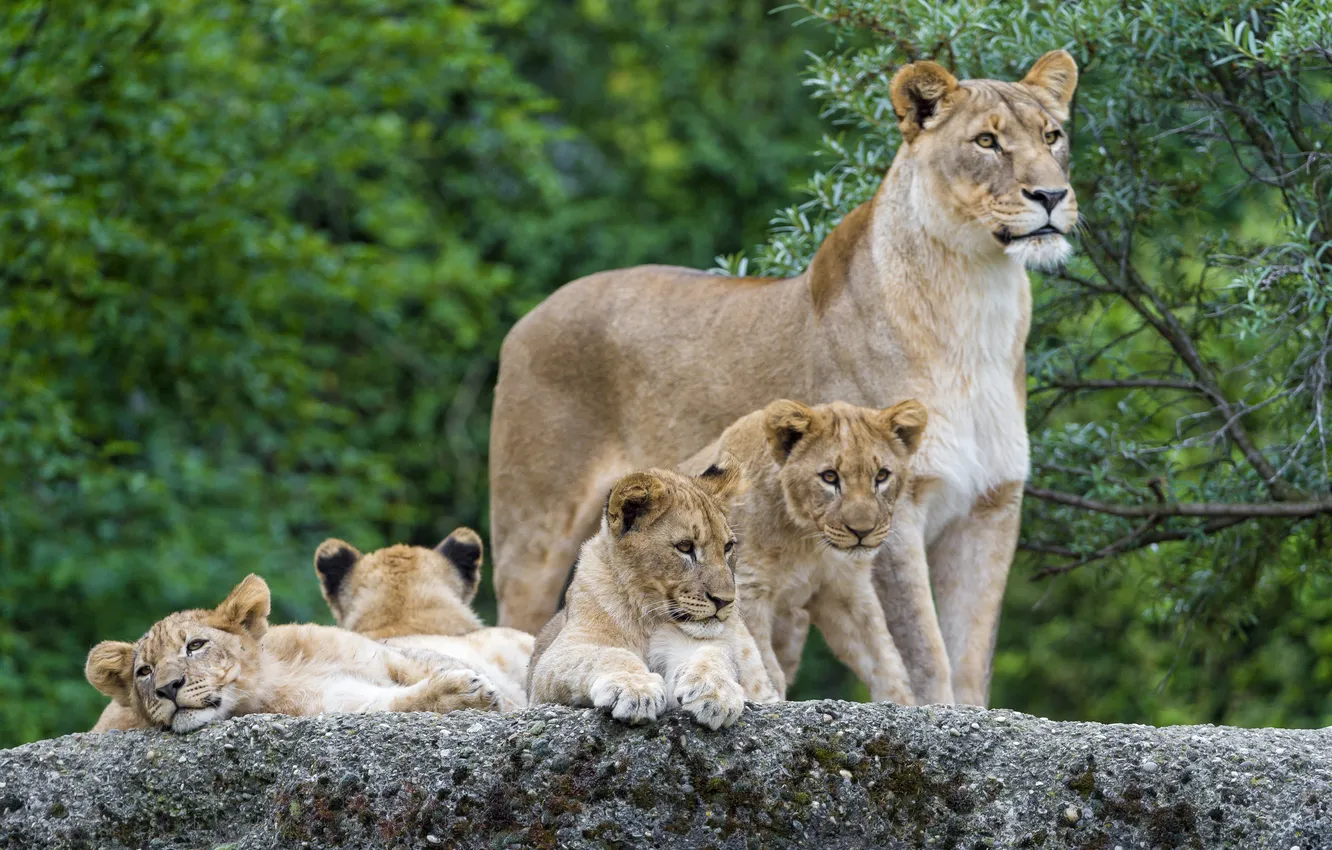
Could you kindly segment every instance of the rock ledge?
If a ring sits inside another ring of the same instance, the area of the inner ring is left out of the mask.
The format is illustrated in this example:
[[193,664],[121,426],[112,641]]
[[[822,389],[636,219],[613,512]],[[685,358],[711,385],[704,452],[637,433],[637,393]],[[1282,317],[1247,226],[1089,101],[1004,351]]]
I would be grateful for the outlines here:
[[505,716],[473,713],[240,718],[187,736],[140,732],[73,735],[0,752],[0,847],[7,848],[431,848],[667,847],[672,848],[1078,848],[1082,850],[1157,848],[1332,848],[1332,729],[1313,731],[1107,725],[1050,722],[1004,710],[915,708],[822,701],[750,708],[733,730],[711,733],[676,714],[651,727],[628,728],[588,711],[543,707]]

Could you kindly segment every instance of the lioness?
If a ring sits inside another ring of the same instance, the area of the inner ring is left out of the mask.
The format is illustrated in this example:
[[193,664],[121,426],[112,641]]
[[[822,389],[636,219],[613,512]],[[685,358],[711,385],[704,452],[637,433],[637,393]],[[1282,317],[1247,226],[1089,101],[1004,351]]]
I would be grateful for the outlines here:
[[778,699],[753,640],[735,609],[735,543],[720,502],[733,498],[744,483],[735,461],[711,466],[695,479],[659,469],[629,474],[616,482],[606,503],[600,532],[585,543],[566,596],[566,605],[539,634],[529,680],[529,702],[596,706],[622,721],[634,723],[653,721],[667,706],[677,703],[701,724],[713,729],[732,725],[742,713],[745,700],[770,703]]
[[[736,572],[741,613],[756,642],[776,690],[784,697],[799,657],[780,660],[774,646],[802,646],[809,618],[817,625],[834,653],[868,685],[872,700],[912,704],[914,700],[906,670],[890,634],[872,582],[872,556],[889,536],[896,502],[910,481],[910,461],[927,422],[926,409],[913,399],[881,411],[837,403],[813,407],[782,399],[731,424],[719,439],[681,467],[686,472],[705,468],[726,453],[740,459],[749,485],[730,515],[743,549]],[[774,627],[783,633],[774,641]]]
[[433,549],[399,544],[364,555],[353,546],[335,538],[323,541],[313,557],[324,597],[340,626],[394,646],[438,652],[484,674],[502,694],[504,711],[526,706],[525,681],[534,642],[533,635],[512,628],[486,628],[470,606],[479,586],[483,551],[481,538],[469,528],[457,528]]
[[107,640],[92,648],[85,669],[88,681],[123,708],[132,709],[147,726],[184,733],[233,716],[254,713],[305,715],[330,712],[493,710],[500,697],[484,676],[440,655],[395,649],[343,629],[314,625],[267,626],[271,598],[265,581],[250,574],[215,609],[179,611],[158,622],[135,644]]
[[904,141],[875,197],[848,214],[826,240],[803,275],[785,280],[724,278],[680,268],[649,266],[601,273],[567,284],[517,323],[503,344],[490,442],[491,515],[501,624],[534,631],[549,618],[579,543],[594,530],[608,484],[630,468],[678,465],[713,440],[735,419],[780,397],[881,407],[901,398],[917,398],[930,410],[931,428],[911,464],[915,483],[897,511],[892,533],[877,555],[876,586],[920,701],[985,703],[1000,602],[1017,537],[1023,481],[1028,476],[1024,352],[1030,317],[1030,289],[1025,267],[1059,262],[1071,251],[1065,237],[1078,219],[1068,175],[1069,142],[1062,129],[1079,75],[1070,54],[1057,50],[1040,58],[1020,83],[957,79],[937,64],[920,61],[898,70],[889,87]]

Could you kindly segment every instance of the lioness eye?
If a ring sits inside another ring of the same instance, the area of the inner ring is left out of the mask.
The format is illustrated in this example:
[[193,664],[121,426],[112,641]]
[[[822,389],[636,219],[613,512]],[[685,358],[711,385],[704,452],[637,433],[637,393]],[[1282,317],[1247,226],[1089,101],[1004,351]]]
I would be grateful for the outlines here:
[[724,552],[728,554],[734,550],[735,546],[735,541],[727,541],[724,546]]
[[831,470],[826,470],[820,474],[821,479],[827,483],[835,485],[839,480],[837,471],[829,469]]
[[694,549],[694,545],[692,541],[681,541],[676,544],[675,548],[682,553],[687,555],[693,553]]
[[197,651],[203,647],[207,642],[205,639],[194,639],[187,644],[187,651],[192,653]]
[[143,665],[138,668],[136,672],[136,676],[141,677],[145,677],[151,674],[152,670],[151,666]]
[[996,136],[991,133],[982,133],[975,138],[975,143],[983,148],[991,149],[998,147],[998,142]]
[[890,476],[890,472],[886,469],[881,468],[878,472],[875,479],[877,483],[882,483],[886,481]]
[[1061,137],[1061,132],[1057,130],[1053,130],[1045,133],[1044,136],[1045,142],[1049,145],[1053,145]]

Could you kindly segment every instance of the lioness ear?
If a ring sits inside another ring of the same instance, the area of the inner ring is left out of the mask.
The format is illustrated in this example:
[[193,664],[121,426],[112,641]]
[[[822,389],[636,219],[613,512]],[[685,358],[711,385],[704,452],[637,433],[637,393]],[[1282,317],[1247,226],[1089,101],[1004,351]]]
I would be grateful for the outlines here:
[[927,409],[915,399],[910,399],[880,411],[879,417],[887,431],[902,442],[908,454],[914,453],[918,447],[928,420]]
[[239,628],[247,632],[256,639],[261,638],[267,629],[267,618],[271,609],[271,597],[269,589],[265,581],[257,575],[251,574],[238,584],[214,611],[215,615],[226,625]]
[[611,529],[618,537],[647,523],[663,510],[666,488],[663,481],[650,473],[636,472],[623,477],[614,485],[607,501],[606,514]]
[[929,61],[919,61],[902,67],[894,76],[890,85],[890,96],[904,139],[910,142],[923,130],[927,121],[938,113],[949,95],[958,89],[958,83],[955,77],[940,65]]
[[322,542],[317,549],[314,556],[314,565],[327,601],[332,605],[348,575],[363,556],[356,548],[338,539],[330,538]]
[[743,493],[745,486],[743,468],[739,461],[730,453],[724,453],[694,480],[703,489],[716,499],[724,508],[728,508],[731,501]]
[[127,706],[131,705],[133,645],[125,642],[105,641],[93,647],[87,658],[85,668],[85,677],[97,690],[121,704]]
[[771,403],[765,408],[764,419],[764,429],[773,458],[779,465],[784,464],[799,441],[811,431],[814,420],[814,411],[802,403],[783,399]]
[[479,586],[481,569],[483,558],[483,544],[478,534],[470,528],[460,527],[449,534],[434,550],[448,561],[461,579],[464,587],[463,602],[470,602],[475,596]]
[[1057,50],[1046,53],[1035,63],[1020,83],[1048,96],[1042,99],[1055,117],[1062,122],[1068,120],[1069,108],[1078,80],[1078,71],[1076,63],[1072,56],[1065,50]]

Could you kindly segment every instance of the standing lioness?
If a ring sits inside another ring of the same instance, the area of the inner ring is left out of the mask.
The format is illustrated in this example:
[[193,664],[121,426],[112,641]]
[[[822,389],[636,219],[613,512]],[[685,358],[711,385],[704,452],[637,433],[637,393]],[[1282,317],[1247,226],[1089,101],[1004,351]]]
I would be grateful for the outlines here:
[[990,661],[1001,598],[1017,537],[1023,480],[1028,476],[1024,352],[1031,314],[1027,266],[1060,262],[1070,250],[1064,237],[1078,220],[1068,176],[1069,143],[1062,129],[1077,80],[1077,66],[1065,51],[1043,55],[1020,83],[958,79],[933,62],[917,62],[898,71],[890,86],[904,141],[876,196],[847,215],[820,248],[806,273],[788,280],[725,279],[679,268],[652,266],[596,274],[565,286],[514,326],[503,345],[491,436],[491,512],[501,624],[535,631],[550,617],[579,543],[594,531],[609,484],[630,468],[677,465],[715,438],[734,420],[781,397],[881,408],[898,399],[918,398],[929,411],[931,427],[912,463],[913,484],[878,555],[876,584],[920,702],[987,702]]

